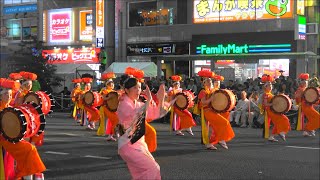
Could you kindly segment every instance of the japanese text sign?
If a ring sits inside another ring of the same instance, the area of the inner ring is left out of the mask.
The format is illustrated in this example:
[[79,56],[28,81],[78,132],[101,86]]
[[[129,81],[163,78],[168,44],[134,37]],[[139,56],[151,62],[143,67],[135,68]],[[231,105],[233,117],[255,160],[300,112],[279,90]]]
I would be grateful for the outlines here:
[[80,40],[92,41],[92,10],[87,10],[85,11],[80,11]]
[[222,22],[231,21],[254,20],[266,19],[285,18],[293,18],[293,0],[194,0],[194,16],[193,23],[203,23]]
[[57,49],[51,50],[43,50],[42,52],[42,56],[46,59],[48,64],[90,64],[99,63],[98,54],[100,51],[99,47],[94,49],[90,48],[81,48],[79,49],[65,49],[61,50]]
[[[95,40],[103,41],[104,37],[104,0],[96,0],[96,37],[97,39]],[[103,44],[96,44],[96,47],[103,47]]]
[[71,19],[72,21],[71,12],[72,11],[65,11],[63,12],[51,12],[49,17],[49,24],[50,42],[62,42],[71,41],[72,39],[72,24]]

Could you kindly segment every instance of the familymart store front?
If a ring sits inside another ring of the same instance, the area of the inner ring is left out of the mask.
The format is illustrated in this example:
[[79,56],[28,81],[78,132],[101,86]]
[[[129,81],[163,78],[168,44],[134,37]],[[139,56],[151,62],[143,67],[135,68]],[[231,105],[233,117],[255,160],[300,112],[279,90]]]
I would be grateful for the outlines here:
[[[308,62],[308,59],[317,57],[315,53],[309,52],[297,52],[297,43],[294,39],[294,31],[284,31],[282,32],[265,32],[224,34],[206,35],[193,35],[190,47],[190,55],[178,55],[159,56],[155,57],[159,61],[163,60],[172,64],[174,74],[182,74],[179,70],[181,65],[186,66],[189,70],[189,72],[182,72],[187,75],[193,76],[199,71],[203,69],[211,69],[224,76],[226,80],[235,80],[244,81],[248,78],[253,78],[260,77],[264,74],[268,74],[277,77],[282,74],[286,76],[296,77],[297,71],[297,61],[304,61]],[[161,63],[158,63],[158,67],[161,67]],[[312,64],[308,65],[316,67],[317,66]]]

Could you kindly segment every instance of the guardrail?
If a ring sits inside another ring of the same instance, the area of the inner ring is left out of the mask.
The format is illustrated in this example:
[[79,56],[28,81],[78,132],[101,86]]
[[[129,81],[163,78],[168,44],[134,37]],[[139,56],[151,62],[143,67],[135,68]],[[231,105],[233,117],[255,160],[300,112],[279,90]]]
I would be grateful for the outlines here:
[[54,106],[53,110],[68,111],[72,109],[73,107],[73,103],[71,99],[70,95],[63,95],[63,93],[59,94],[61,95],[57,94],[53,94],[52,97],[53,97],[55,106]]

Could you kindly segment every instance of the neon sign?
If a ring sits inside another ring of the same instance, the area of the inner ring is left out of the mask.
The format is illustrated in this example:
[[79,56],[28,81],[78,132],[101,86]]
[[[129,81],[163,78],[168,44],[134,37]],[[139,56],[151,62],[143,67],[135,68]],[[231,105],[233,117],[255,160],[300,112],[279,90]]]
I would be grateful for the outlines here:
[[213,46],[202,44],[204,45],[197,46],[196,49],[196,54],[205,54],[209,55],[218,54],[240,54],[259,53],[263,53],[282,52],[291,52],[291,44],[266,44],[258,45],[240,44],[242,45],[236,44],[225,44],[211,45]]
[[71,22],[72,18],[71,15],[71,11],[63,11],[61,12],[51,12],[50,15],[49,24],[50,38],[50,42],[64,42],[69,41],[69,43],[72,39],[72,26]]
[[65,49],[59,50],[61,49],[48,50],[44,50],[42,51],[42,55],[47,61],[47,63],[52,64],[81,64],[85,63],[86,64],[90,64],[99,63],[98,55],[96,54],[100,53],[100,49],[98,48],[88,48],[76,49],[70,48],[72,49]]

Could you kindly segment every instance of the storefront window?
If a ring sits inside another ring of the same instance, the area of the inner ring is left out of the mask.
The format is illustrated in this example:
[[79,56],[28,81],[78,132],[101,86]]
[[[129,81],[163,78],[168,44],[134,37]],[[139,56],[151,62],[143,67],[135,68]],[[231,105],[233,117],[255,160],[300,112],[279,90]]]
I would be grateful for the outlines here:
[[8,36],[12,40],[32,40],[33,38],[33,37],[37,36],[37,21],[34,20],[34,18],[26,18],[22,19],[12,19],[8,20],[5,22],[7,30]]
[[36,0],[4,0],[4,4],[7,5],[15,4],[30,3],[35,3],[38,1]]
[[6,26],[8,30],[8,37],[11,38],[13,39],[11,40],[21,40],[21,20],[19,19],[17,20],[7,20],[6,22]]
[[260,59],[259,61],[258,70],[258,74],[260,77],[264,74],[266,74],[270,75],[274,77],[279,77],[281,74],[279,71],[283,70],[282,75],[285,76],[289,76],[289,59]]
[[181,18],[177,19],[177,7],[179,6],[184,7],[183,5],[185,2],[174,0],[156,0],[158,1],[141,2],[129,3],[129,27],[142,26],[168,25],[177,24],[180,22],[182,23],[184,22],[183,18],[187,19],[185,15],[181,20]]

